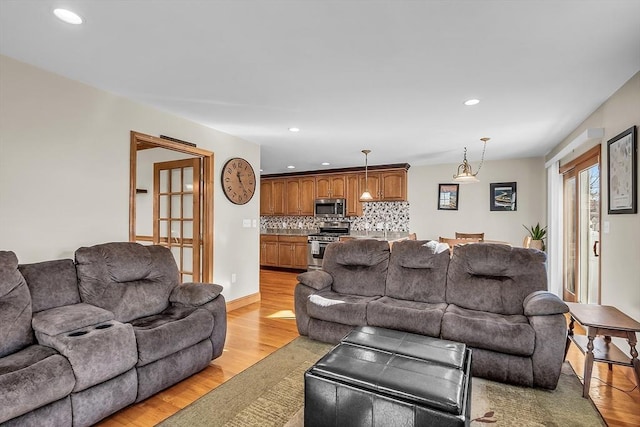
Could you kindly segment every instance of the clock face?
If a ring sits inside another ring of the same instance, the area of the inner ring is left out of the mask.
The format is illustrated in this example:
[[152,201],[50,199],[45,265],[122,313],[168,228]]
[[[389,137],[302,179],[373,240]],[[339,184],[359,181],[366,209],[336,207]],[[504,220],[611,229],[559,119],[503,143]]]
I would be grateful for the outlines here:
[[255,172],[249,162],[241,158],[232,158],[226,162],[223,168],[221,179],[223,190],[225,195],[232,203],[240,205],[245,204],[251,200],[255,192],[256,186]]

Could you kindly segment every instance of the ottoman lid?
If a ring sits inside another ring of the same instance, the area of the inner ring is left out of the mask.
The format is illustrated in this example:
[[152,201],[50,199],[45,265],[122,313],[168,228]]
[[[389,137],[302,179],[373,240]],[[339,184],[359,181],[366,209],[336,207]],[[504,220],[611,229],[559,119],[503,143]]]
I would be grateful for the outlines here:
[[341,343],[314,365],[307,373],[314,375],[404,401],[409,403],[421,405],[456,415],[462,415],[465,402],[467,380],[464,370],[396,354],[392,354],[362,347]]
[[466,344],[401,331],[369,326],[362,326],[356,328],[345,337],[342,342],[366,347],[426,360],[456,368],[463,369],[466,357]]

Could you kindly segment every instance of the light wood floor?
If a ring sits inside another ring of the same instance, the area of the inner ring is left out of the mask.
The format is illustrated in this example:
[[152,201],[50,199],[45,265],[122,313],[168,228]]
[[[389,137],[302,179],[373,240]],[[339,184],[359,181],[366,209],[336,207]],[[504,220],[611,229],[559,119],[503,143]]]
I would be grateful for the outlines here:
[[[293,290],[296,283],[296,273],[262,270],[260,276],[261,301],[228,313],[228,328],[227,339],[223,355],[212,362],[205,370],[142,402],[131,406],[102,421],[99,426],[152,426],[178,411],[243,370],[275,351],[298,336],[295,321],[292,317],[293,303]],[[608,371],[606,364],[595,364],[591,386],[590,396],[609,425],[625,427],[640,426],[640,392],[637,387],[631,391],[635,386],[632,369],[614,365],[613,371]],[[584,356],[572,344],[567,358],[579,375],[583,370]],[[576,327],[576,333],[583,333]]]

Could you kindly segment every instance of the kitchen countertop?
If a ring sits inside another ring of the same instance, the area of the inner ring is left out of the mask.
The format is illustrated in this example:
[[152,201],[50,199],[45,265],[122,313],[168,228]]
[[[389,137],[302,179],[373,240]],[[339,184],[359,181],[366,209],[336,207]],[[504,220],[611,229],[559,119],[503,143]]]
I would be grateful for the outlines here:
[[316,229],[280,229],[270,228],[264,229],[259,230],[262,235],[281,235],[302,236],[306,236],[310,234],[316,233],[319,231]]
[[391,232],[389,231],[385,233],[382,231],[352,231],[349,235],[344,237],[360,239],[371,239],[391,241],[391,242],[396,241],[408,239],[410,232]]
[[[351,231],[350,234],[343,236],[345,237],[359,239],[371,239],[391,241],[395,241],[407,239],[410,233],[406,232],[387,232],[386,234],[382,231]],[[261,235],[278,235],[301,236],[306,236],[310,234],[317,233],[318,229],[261,229]]]

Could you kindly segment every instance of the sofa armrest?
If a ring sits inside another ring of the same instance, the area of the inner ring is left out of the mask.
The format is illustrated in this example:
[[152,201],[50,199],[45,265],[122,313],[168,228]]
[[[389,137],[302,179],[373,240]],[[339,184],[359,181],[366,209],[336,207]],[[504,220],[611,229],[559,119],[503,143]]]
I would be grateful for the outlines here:
[[567,313],[569,310],[568,306],[556,295],[546,291],[536,291],[528,295],[523,302],[524,314],[527,316],[539,316],[560,314]]
[[332,276],[328,273],[324,271],[320,270],[315,270],[302,273],[297,276],[297,280],[301,283],[312,288],[316,290],[320,290],[328,287],[332,285],[333,280]]
[[174,288],[169,297],[169,302],[187,306],[201,306],[213,300],[219,296],[223,290],[223,286],[210,283],[184,283]]
[[43,333],[50,336],[54,336],[90,326],[96,325],[108,321],[114,320],[115,317],[113,313],[99,307],[84,303],[80,303],[53,308],[35,313],[32,318],[32,327],[37,332]]

